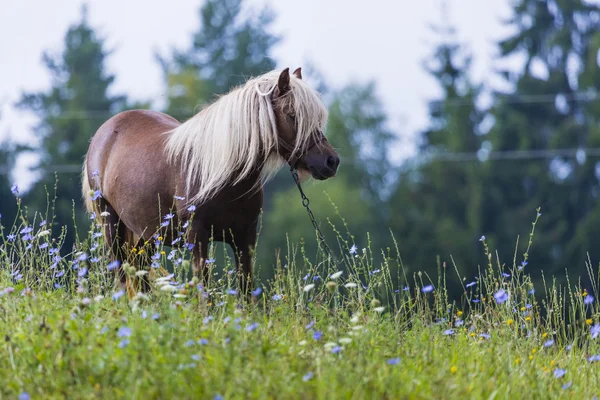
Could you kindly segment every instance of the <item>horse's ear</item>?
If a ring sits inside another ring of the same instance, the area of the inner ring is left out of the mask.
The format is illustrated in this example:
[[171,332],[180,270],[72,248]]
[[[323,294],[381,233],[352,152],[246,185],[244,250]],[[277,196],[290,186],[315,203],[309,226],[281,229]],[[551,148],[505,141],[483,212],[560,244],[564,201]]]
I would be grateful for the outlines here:
[[286,93],[290,90],[290,84],[289,86],[290,81],[289,68],[285,68],[281,73],[278,80],[277,93],[278,96],[284,95]]
[[302,67],[300,67],[296,69],[293,73],[294,76],[299,79],[302,79],[301,68]]

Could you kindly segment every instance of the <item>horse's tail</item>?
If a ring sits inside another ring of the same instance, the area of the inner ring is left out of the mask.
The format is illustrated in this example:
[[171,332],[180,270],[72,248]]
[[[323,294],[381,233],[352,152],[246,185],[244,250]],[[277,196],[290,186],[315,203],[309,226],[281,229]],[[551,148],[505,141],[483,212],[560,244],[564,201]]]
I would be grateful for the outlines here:
[[84,160],[84,164],[81,178],[82,188],[82,194],[86,209],[90,213],[95,212],[94,203],[92,200],[92,191],[91,186],[89,180],[87,169],[87,155]]

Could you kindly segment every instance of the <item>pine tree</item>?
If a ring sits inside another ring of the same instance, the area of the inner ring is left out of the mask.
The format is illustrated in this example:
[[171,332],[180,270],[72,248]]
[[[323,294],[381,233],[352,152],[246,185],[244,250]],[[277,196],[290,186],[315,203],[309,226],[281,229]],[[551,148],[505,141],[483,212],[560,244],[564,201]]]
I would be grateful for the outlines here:
[[[43,61],[51,76],[53,86],[46,92],[24,93],[17,106],[22,109],[30,111],[39,117],[40,122],[33,130],[40,144],[34,150],[39,157],[39,162],[34,170],[40,178],[33,189],[24,199],[24,203],[33,211],[53,214],[49,208],[47,191],[52,202],[56,182],[54,171],[58,171],[57,197],[54,212],[54,227],[73,226],[73,213],[81,230],[87,228],[87,221],[81,201],[80,174],[81,166],[91,138],[101,124],[112,115],[126,107],[126,96],[110,95],[109,90],[115,78],[105,70],[105,60],[108,55],[102,39],[98,37],[86,19],[86,9],[83,7],[81,21],[69,27],[64,40],[64,49],[60,55],[51,55],[46,52],[43,56]],[[74,237],[69,235],[66,242],[67,251],[72,244]]]

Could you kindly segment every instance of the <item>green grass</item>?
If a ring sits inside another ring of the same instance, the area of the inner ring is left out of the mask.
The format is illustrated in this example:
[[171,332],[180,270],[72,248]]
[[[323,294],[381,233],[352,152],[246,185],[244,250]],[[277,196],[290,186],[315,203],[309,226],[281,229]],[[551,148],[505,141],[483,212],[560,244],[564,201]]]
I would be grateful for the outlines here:
[[[292,245],[276,268],[273,280],[257,286],[266,289],[247,304],[232,292],[236,279],[230,259],[215,263],[210,288],[201,288],[190,276],[189,251],[177,249],[172,260],[182,259],[169,280],[156,280],[167,273],[169,249],[156,261],[162,268],[136,265],[137,256],[133,254],[128,267],[128,293],[117,290],[106,267],[110,260],[96,226],[73,253],[57,261],[49,250],[60,247],[65,231],[42,233],[47,227],[21,213],[15,225],[0,232],[0,332],[4,339],[0,348],[0,398],[17,398],[27,392],[31,398],[132,398],[136,399],[193,398],[304,398],[308,399],[361,398],[529,398],[592,398],[600,393],[600,362],[589,362],[589,357],[600,353],[599,339],[591,338],[591,327],[598,323],[598,301],[585,304],[585,291],[577,285],[562,288],[554,284],[540,288],[534,297],[531,277],[519,267],[528,254],[504,270],[483,239],[482,249],[490,261],[480,272],[476,285],[466,287],[460,300],[450,301],[445,287],[446,273],[457,273],[454,266],[440,269],[440,275],[432,281],[421,272],[406,276],[397,249],[382,252],[382,261],[375,266],[371,249],[360,249],[340,267],[319,257],[314,260]],[[133,289],[143,269],[154,290],[142,296]],[[339,234],[340,250],[349,255],[352,236]],[[498,303],[500,288],[510,295],[506,302]],[[423,287],[434,285],[433,291],[424,294]],[[164,247],[143,249],[153,254]],[[330,277],[339,270],[343,271],[339,277]],[[26,227],[33,227],[28,238]],[[554,376],[565,369],[563,377]]]

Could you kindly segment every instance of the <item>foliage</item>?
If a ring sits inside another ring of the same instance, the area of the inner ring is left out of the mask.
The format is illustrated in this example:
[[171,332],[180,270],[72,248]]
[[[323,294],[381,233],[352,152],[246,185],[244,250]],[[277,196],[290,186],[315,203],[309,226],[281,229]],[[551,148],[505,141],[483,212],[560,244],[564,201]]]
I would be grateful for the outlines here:
[[[0,286],[4,363],[0,364],[1,394],[6,397],[189,398],[251,398],[458,397],[481,398],[529,395],[535,398],[553,398],[565,395],[590,398],[600,392],[597,376],[600,328],[597,301],[578,285],[537,287],[542,295],[535,296],[525,260],[507,269],[491,257],[493,251],[482,238],[483,251],[490,262],[471,283],[460,284],[464,293],[458,302],[449,301],[445,268],[433,282],[422,272],[406,275],[396,254],[375,265],[370,247],[364,251],[345,250],[352,254],[339,272],[327,263],[312,267],[301,261],[278,267],[274,279],[253,292],[250,303],[240,298],[235,289],[236,277],[230,262],[212,266],[215,278],[207,287],[188,277],[190,265],[185,260],[174,265],[171,274],[163,268],[168,258],[160,241],[145,250],[160,255],[155,267],[136,263],[142,248],[131,252],[131,263],[123,264],[128,274],[126,290],[113,287],[110,259],[97,225],[92,227],[86,240],[76,243],[76,251],[60,259],[55,250],[62,244],[61,231],[29,217],[21,208],[19,224],[6,229],[8,234],[0,236]],[[152,291],[140,294],[135,287],[141,278],[150,282]],[[187,259],[190,252],[176,250]],[[397,282],[404,290],[391,290]]]

